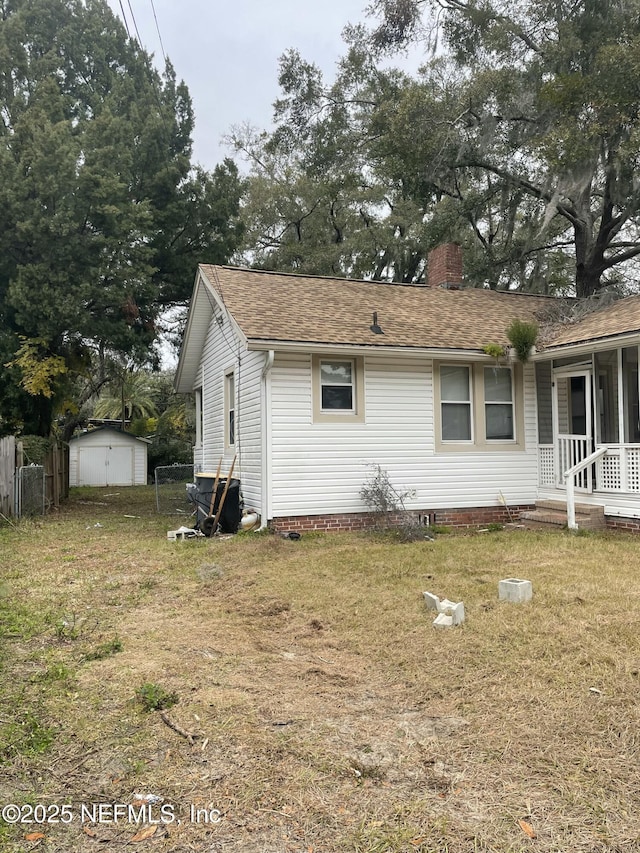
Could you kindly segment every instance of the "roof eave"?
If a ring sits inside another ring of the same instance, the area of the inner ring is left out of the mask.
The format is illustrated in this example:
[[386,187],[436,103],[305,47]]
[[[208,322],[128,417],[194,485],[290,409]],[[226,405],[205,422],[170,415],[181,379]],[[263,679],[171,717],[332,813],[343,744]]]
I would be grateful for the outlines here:
[[532,360],[537,361],[543,361],[551,355],[556,356],[563,354],[580,355],[595,351],[609,349],[614,341],[616,347],[628,345],[638,345],[640,342],[640,330],[636,331],[595,338],[591,338],[571,343],[561,344],[553,344],[548,346],[544,349],[532,356]]
[[257,351],[269,351],[299,353],[303,352],[326,353],[346,352],[355,355],[387,354],[392,355],[419,355],[434,358],[469,358],[470,356],[488,358],[481,348],[456,348],[405,346],[372,344],[334,343],[311,341],[295,341],[287,340],[250,338],[247,343],[250,350]]
[[187,321],[174,381],[174,389],[176,393],[190,393],[197,384],[197,371],[202,362],[202,356],[210,324],[216,308],[227,318],[240,342],[246,345],[247,341],[246,337],[231,314],[226,307],[200,265],[197,272],[192,295],[189,305]]

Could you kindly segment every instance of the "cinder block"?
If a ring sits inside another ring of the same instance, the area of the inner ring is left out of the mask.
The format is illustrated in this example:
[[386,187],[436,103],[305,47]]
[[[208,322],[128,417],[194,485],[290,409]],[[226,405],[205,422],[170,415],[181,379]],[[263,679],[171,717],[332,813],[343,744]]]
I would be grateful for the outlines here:
[[504,600],[515,603],[527,602],[532,599],[532,583],[528,580],[513,578],[509,578],[500,581],[498,590],[499,596],[499,600]]
[[426,604],[428,608],[434,610],[439,611],[440,599],[435,595],[425,591],[423,595]]
[[438,615],[433,624],[437,627],[450,627],[464,623],[465,615],[463,602],[453,602],[447,599],[440,600],[439,597],[428,592],[424,592],[423,596],[428,609],[437,611]]
[[451,614],[453,621],[453,626],[458,625],[463,623],[465,619],[465,615],[464,606],[463,602],[459,602],[455,604],[450,608]]

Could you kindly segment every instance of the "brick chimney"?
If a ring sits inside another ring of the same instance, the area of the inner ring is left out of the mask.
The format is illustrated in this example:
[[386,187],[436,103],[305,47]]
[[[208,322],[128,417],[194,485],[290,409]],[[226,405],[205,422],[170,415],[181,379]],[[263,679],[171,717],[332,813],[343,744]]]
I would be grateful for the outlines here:
[[438,246],[429,253],[427,264],[427,287],[443,287],[449,289],[460,289],[463,283],[462,268],[462,247],[456,243],[446,243]]

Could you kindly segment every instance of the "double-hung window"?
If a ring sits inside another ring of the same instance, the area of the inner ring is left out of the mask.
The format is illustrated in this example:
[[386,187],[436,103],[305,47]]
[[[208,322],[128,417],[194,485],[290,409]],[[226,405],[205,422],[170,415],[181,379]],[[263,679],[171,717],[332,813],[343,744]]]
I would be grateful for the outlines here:
[[510,368],[490,367],[484,367],[484,374],[485,434],[487,441],[511,441],[515,438],[512,372]]
[[473,452],[480,447],[486,450],[520,450],[524,448],[524,407],[523,374],[521,365],[497,366],[487,366],[481,363],[454,364],[435,363],[436,436],[436,446],[444,451]]
[[322,412],[343,412],[351,414],[355,412],[354,375],[354,363],[350,360],[320,360],[320,367],[321,407]]
[[440,370],[441,428],[442,441],[464,441],[468,442],[472,440],[472,409],[471,386],[471,370],[469,366],[460,365],[441,365]]

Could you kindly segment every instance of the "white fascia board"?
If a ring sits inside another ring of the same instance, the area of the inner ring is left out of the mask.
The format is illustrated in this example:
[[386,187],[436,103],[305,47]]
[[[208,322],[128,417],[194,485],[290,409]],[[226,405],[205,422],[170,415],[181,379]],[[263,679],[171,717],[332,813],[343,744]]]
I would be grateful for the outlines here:
[[613,335],[606,338],[602,338],[571,344],[552,346],[531,356],[531,361],[542,361],[569,356],[588,355],[596,351],[603,351],[628,346],[637,346],[640,342],[640,333],[634,332],[621,335]]
[[189,302],[189,306],[186,325],[175,374],[173,386],[176,393],[181,393],[180,388],[182,381],[182,376],[184,369],[184,365],[185,355],[193,323],[193,317],[194,313],[193,308],[195,302],[200,279],[200,271],[199,268],[196,272],[191,298]]
[[411,356],[416,355],[440,360],[444,359],[465,361],[474,360],[486,360],[488,364],[496,361],[481,350],[468,350],[441,348],[359,345],[269,340],[255,340],[249,339],[247,345],[249,350],[256,351],[267,351],[299,353],[342,353],[354,355],[394,355]]
[[[174,389],[179,393],[187,393],[192,391],[197,384],[199,369],[202,362],[202,354],[210,324],[216,310],[220,310],[220,315],[228,321],[241,346],[247,347],[247,339],[219,296],[202,271],[198,269],[194,289],[190,303],[186,328],[174,382]],[[195,361],[192,357],[190,366],[191,374],[185,369],[186,353],[193,346],[197,347],[197,356]],[[192,339],[196,334],[193,327],[200,321],[198,339],[192,343]]]

